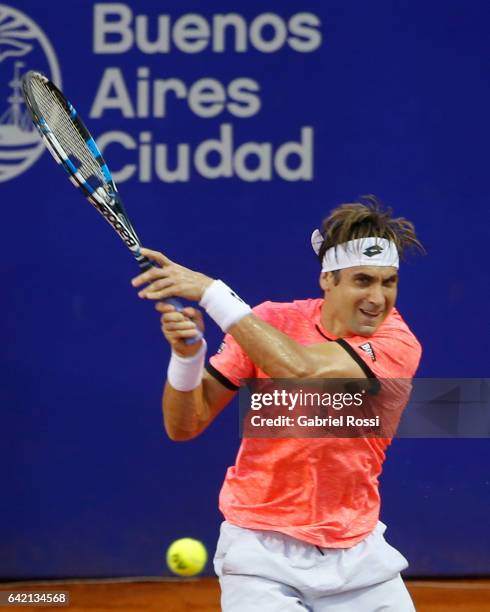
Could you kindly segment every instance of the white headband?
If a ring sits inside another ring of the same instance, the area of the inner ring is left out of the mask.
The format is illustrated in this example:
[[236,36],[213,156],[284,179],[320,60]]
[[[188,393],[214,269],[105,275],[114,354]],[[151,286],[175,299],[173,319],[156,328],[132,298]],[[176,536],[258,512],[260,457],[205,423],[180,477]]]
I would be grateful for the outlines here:
[[[329,248],[325,253],[322,262],[322,272],[326,272],[358,266],[373,266],[394,267],[398,269],[399,265],[399,257],[395,244],[387,239],[372,237],[357,239]],[[324,239],[320,232],[317,228],[312,234],[311,239],[311,243],[314,251],[318,255]]]

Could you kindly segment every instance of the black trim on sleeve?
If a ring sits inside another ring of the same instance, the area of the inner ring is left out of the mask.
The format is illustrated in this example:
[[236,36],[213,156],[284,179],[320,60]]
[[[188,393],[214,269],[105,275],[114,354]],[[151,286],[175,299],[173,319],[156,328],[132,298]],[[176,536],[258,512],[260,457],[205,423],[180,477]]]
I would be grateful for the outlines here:
[[350,344],[345,341],[345,339],[339,338],[335,342],[344,348],[347,352],[362,369],[367,378],[374,379],[369,393],[376,394],[380,391],[381,387],[380,383],[376,376],[371,369],[363,360],[358,353],[354,350]]
[[210,375],[212,376],[226,388],[233,391],[236,391],[240,388],[229,380],[218,370],[210,363],[208,363],[205,368]]

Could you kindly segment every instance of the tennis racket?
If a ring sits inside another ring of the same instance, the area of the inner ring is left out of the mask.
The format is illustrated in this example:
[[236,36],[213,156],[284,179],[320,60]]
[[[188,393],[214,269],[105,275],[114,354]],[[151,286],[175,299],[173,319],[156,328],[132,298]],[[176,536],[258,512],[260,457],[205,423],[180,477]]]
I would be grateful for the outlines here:
[[[22,92],[34,124],[40,133],[45,145],[57,163],[63,167],[73,185],[77,187],[113,228],[133,254],[141,270],[144,271],[152,267],[152,262],[141,254],[140,249],[142,245],[127,214],[110,171],[96,143],[75,109],[58,88],[44,75],[35,71],[29,71],[22,77]],[[172,305],[179,311],[183,308],[182,303],[174,297],[163,300]],[[193,344],[203,336],[199,335],[185,340],[186,344]]]

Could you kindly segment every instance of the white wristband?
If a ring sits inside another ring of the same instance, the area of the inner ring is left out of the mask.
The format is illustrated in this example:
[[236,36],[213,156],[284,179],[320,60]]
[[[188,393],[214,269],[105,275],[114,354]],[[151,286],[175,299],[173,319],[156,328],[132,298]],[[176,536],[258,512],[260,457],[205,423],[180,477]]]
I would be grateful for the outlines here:
[[183,357],[178,355],[173,352],[172,353],[167,372],[167,381],[173,388],[179,391],[191,391],[197,388],[201,383],[204,370],[204,365],[207,346],[205,339],[202,337],[202,345],[196,354],[190,357]]
[[235,324],[244,317],[252,313],[250,306],[244,302],[224,283],[220,280],[215,280],[205,291],[199,304],[204,307],[208,315],[216,322],[223,332],[227,332],[229,328]]

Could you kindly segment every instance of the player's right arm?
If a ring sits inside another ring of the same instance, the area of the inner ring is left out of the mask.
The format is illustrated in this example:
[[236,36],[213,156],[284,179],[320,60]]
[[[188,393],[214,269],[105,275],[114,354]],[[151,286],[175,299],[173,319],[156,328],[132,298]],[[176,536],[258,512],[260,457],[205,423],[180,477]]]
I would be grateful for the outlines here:
[[[201,384],[190,391],[180,391],[176,389],[167,381],[163,392],[162,403],[163,416],[165,429],[171,440],[182,441],[191,439],[203,432],[219,413],[231,400],[237,392],[227,388],[204,370]],[[176,312],[172,305],[160,304],[158,309],[161,314],[161,328],[174,353],[182,357],[192,357],[201,349],[202,341],[190,346],[184,343],[185,338],[194,337],[197,328],[204,332],[204,325],[200,311],[194,308],[186,308],[181,312]]]
[[205,371],[203,377],[201,385],[192,391],[181,392],[175,389],[167,382],[163,393],[162,404],[165,430],[170,438],[175,441],[183,441],[191,439],[202,433],[234,396],[236,392],[228,389]]

